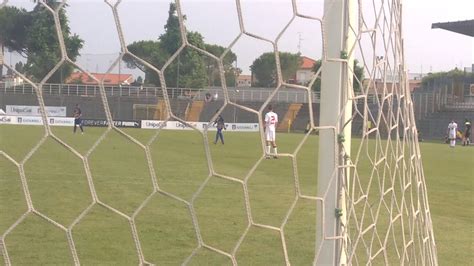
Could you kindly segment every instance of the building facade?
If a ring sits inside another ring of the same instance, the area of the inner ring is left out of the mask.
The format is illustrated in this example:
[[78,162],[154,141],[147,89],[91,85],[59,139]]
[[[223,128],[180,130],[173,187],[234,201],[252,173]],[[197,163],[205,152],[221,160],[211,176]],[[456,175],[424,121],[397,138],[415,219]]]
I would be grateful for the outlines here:
[[315,74],[313,71],[314,64],[316,63],[316,60],[310,58],[302,55],[301,60],[301,64],[299,68],[296,72],[296,74],[294,79],[295,83],[301,85],[305,85],[309,83],[311,81]]
[[251,82],[252,80],[251,75],[242,75],[242,74],[237,77],[237,87],[251,87]]

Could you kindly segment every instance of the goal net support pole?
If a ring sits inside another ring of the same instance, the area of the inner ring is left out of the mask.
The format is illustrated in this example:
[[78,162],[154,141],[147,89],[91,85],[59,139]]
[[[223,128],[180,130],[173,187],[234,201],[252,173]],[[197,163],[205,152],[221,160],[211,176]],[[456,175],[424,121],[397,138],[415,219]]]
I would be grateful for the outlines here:
[[316,245],[318,256],[314,264],[321,265],[333,265],[346,264],[347,257],[345,251],[346,236],[344,227],[346,218],[345,193],[344,189],[348,186],[349,168],[344,166],[346,159],[350,154],[351,138],[351,130],[352,102],[350,98],[352,87],[353,73],[350,69],[354,62],[353,53],[348,54],[355,41],[354,31],[350,30],[350,25],[356,25],[355,0],[325,0],[324,9],[323,38],[326,40],[322,63],[321,82],[320,127],[334,128],[331,130],[327,129],[319,131],[318,196],[324,197],[324,202],[317,211],[318,222],[316,240]]

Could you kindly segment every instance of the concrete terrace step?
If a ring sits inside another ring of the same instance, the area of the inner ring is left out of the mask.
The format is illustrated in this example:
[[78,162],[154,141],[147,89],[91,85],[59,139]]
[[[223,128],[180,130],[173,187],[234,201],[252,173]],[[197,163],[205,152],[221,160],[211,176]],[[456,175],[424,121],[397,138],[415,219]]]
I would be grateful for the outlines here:
[[293,103],[291,104],[290,104],[283,118],[279,124],[277,130],[282,131],[286,131],[291,127],[291,123],[294,121],[298,114],[298,113],[303,105],[304,104],[298,103]]
[[204,101],[193,101],[190,107],[186,113],[186,121],[199,121],[200,116],[202,111],[204,107]]

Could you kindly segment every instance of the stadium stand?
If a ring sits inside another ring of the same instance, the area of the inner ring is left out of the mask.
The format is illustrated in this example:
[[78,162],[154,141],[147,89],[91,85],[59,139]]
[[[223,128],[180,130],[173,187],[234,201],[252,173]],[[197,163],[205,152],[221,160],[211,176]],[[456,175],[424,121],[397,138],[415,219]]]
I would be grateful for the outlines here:
[[280,118],[280,122],[277,130],[282,131],[287,131],[291,129],[291,125],[294,121],[298,114],[303,104],[299,103],[291,103],[288,107],[286,112],[284,116]]
[[[414,102],[415,114],[418,127],[424,139],[443,139],[446,132],[446,127],[451,119],[458,121],[460,126],[465,118],[474,120],[474,104],[468,101],[460,102],[453,98],[450,90],[443,91],[435,88],[449,88],[450,80],[439,79],[426,85],[425,89],[413,94],[412,98]],[[163,120],[166,116],[166,106],[160,91],[154,87],[141,90],[131,87],[122,89],[112,88],[107,90],[107,97],[113,118],[123,120],[139,120],[146,119]],[[60,90],[55,84],[44,87],[43,94],[46,106],[66,106],[69,117],[76,103],[80,104],[85,118],[94,119],[105,119],[100,93],[96,87],[65,87]],[[217,101],[206,102],[195,97],[191,98],[180,94],[170,99],[171,108],[176,116],[181,119],[191,121],[210,121],[216,111],[224,105],[223,96]],[[276,97],[271,103],[280,119],[281,131],[287,131],[285,118],[291,105],[300,107],[293,118],[290,131],[295,132],[303,132],[310,118],[308,103],[287,101],[286,97],[281,97],[280,102]],[[1,88],[0,107],[4,109],[6,105],[38,105],[34,90],[27,86],[15,88]],[[257,115],[229,104],[222,112],[225,122],[248,123],[258,123]],[[252,100],[246,97],[252,94],[246,93],[242,99],[234,99],[237,103],[255,110],[259,110],[264,102],[258,99]],[[352,125],[353,134],[358,135],[362,134],[363,121],[356,115]],[[313,103],[315,125],[319,126],[319,103]],[[376,119],[378,113],[376,104],[369,102],[369,110]],[[467,77],[461,84],[473,84],[471,77]],[[380,124],[380,133],[386,134],[388,130],[383,128],[383,120]],[[464,85],[464,95],[469,95],[468,86]],[[363,110],[362,106],[360,102],[358,109]],[[254,98],[259,95],[254,92]]]
[[200,116],[202,111],[204,107],[205,102],[203,101],[193,101],[190,105],[188,110],[186,113],[186,121],[192,121],[194,122],[199,121]]

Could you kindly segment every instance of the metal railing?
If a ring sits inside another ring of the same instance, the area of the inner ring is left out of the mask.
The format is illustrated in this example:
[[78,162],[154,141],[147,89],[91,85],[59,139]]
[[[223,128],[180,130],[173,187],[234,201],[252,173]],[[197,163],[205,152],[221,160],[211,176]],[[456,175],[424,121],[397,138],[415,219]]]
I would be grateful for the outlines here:
[[[44,95],[99,97],[101,88],[97,85],[71,84],[53,84],[45,83],[41,88]],[[108,85],[104,87],[107,96],[142,98],[153,97],[163,98],[163,91],[161,87],[136,86],[112,86]],[[217,94],[217,99],[222,100],[224,96],[222,88],[218,87],[212,87],[204,89],[180,88],[167,88],[167,94],[172,99],[195,100],[206,100],[207,95],[214,99]],[[267,100],[272,94],[274,89],[264,88],[242,87],[230,87],[228,90],[230,100],[234,102],[262,102]],[[320,92],[315,92],[307,93],[306,91],[289,88],[281,88],[272,98],[272,102],[298,103],[308,103],[308,98],[311,97],[313,103],[320,103]],[[30,84],[26,83],[13,85],[0,82],[0,93],[11,94],[34,94],[35,91]],[[375,102],[376,98],[375,95],[367,95],[368,103]],[[359,99],[359,103],[363,103],[363,99]]]
[[[67,96],[90,96],[92,97],[100,95],[100,87],[97,85],[71,84],[43,84],[42,89],[43,94]],[[136,97],[140,98],[145,97],[163,97],[163,92],[161,87],[129,86],[104,86],[105,91],[107,96]],[[211,94],[213,98],[217,94],[218,99],[223,99],[223,92],[221,88],[213,87],[214,88],[202,89],[176,88],[168,88],[167,93],[170,98],[175,99],[205,100],[206,94]],[[266,88],[229,88],[228,90],[231,101],[256,101],[261,102],[267,100],[274,90]],[[286,89],[282,89],[274,96],[273,101],[279,102],[298,103],[308,103],[308,93],[302,90]],[[13,85],[9,85],[0,82],[0,93],[13,94],[34,94],[35,92],[31,85],[27,83]],[[312,92],[311,95],[313,103],[319,103],[319,92]]]
[[[43,84],[42,89],[43,94],[67,96],[96,96],[100,95],[100,87],[96,85],[68,84]],[[116,86],[104,86],[107,97],[108,96],[144,97],[162,97],[163,95],[162,89],[158,87]],[[33,88],[30,84],[26,83],[8,86],[4,83],[0,83],[0,92],[11,94],[34,94],[35,92]]]
[[[266,101],[270,97],[273,92],[273,89],[261,88],[228,88],[229,99],[234,102],[261,102]],[[308,93],[302,90],[288,89],[281,89],[276,93],[272,99],[273,102],[298,103],[308,103]],[[206,100],[206,94],[209,94],[211,98],[214,98],[217,93],[217,99],[223,99],[223,93],[222,89],[218,88],[213,88],[206,90],[200,90],[195,94],[194,99],[202,100]],[[319,92],[311,92],[312,102],[315,103],[320,103],[320,96]]]
[[414,109],[415,115],[417,119],[421,119],[433,113],[444,111],[474,111],[474,101],[466,101],[450,93],[447,87],[443,88],[439,88],[428,92],[420,92],[412,94],[412,99],[414,103]]

